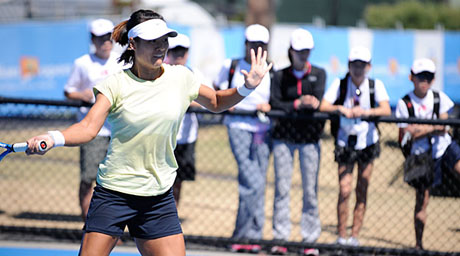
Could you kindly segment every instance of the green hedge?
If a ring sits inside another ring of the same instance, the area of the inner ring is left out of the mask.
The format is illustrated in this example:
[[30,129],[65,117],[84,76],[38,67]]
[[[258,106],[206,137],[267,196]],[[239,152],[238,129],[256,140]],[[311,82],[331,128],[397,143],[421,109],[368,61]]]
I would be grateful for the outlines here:
[[399,24],[408,29],[434,29],[438,23],[446,29],[451,30],[460,30],[460,9],[444,4],[434,3],[430,3],[412,0],[400,1],[394,4],[373,4],[366,7],[364,15],[368,26],[372,28],[395,28]]

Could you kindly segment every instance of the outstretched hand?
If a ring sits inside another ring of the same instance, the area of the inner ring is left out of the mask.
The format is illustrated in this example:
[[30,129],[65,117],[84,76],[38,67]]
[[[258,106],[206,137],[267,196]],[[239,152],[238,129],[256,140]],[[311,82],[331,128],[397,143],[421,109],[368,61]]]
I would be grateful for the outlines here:
[[257,56],[252,48],[250,51],[251,57],[251,68],[249,72],[245,70],[241,70],[241,72],[245,78],[245,86],[249,89],[253,89],[257,87],[261,82],[266,73],[272,68],[273,64],[274,63],[270,63],[267,67],[266,63],[267,59],[267,51],[262,52],[262,48],[260,46],[257,51]]

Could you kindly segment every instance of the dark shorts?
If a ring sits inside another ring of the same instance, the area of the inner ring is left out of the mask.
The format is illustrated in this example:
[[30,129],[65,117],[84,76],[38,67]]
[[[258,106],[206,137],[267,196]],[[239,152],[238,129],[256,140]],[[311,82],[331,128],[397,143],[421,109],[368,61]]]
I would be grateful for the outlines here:
[[86,222],[83,228],[84,232],[96,232],[118,237],[122,236],[127,225],[130,235],[135,238],[148,239],[154,239],[182,233],[181,225],[180,224],[174,199],[171,189],[163,195],[145,197],[126,194],[106,189],[97,184],[95,188],[89,209]]
[[370,163],[380,155],[380,145],[377,141],[377,143],[371,145],[361,150],[357,150],[347,147],[336,146],[334,151],[335,161],[340,165],[349,164],[353,164],[356,162],[361,165],[365,165]]
[[455,172],[453,169],[455,165],[459,160],[460,162],[460,146],[454,141],[453,140],[441,157],[435,160],[435,175],[434,179],[433,186],[437,186],[443,182],[442,179],[446,175],[443,175],[443,172]]
[[182,180],[195,180],[195,176],[196,172],[195,167],[195,142],[191,143],[185,144],[178,144],[174,152],[175,156],[177,162],[179,167],[177,171],[177,179]]
[[93,140],[85,144],[81,145],[80,150],[80,167],[81,171],[80,178],[82,182],[90,184],[96,180],[98,168],[99,168],[99,164],[103,161],[106,156],[108,147],[110,142],[110,137],[102,136],[97,136]]

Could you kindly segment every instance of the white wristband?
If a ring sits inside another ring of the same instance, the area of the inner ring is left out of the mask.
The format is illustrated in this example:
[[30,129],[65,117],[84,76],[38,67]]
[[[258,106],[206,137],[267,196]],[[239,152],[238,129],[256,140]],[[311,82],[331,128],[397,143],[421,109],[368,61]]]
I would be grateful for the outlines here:
[[248,88],[244,85],[246,84],[243,84],[237,87],[237,91],[241,96],[245,97],[249,95],[249,94],[255,90],[255,88],[251,89]]
[[65,145],[65,139],[63,135],[60,131],[48,131],[49,136],[50,135],[54,142],[54,147],[60,147]]

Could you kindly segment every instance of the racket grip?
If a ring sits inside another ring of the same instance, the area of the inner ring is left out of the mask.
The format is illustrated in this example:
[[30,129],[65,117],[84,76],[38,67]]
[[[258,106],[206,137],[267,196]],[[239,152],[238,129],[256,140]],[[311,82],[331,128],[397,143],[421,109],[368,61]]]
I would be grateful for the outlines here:
[[21,143],[16,143],[12,145],[14,153],[15,152],[24,152],[28,149],[28,145],[27,142],[23,142]]

